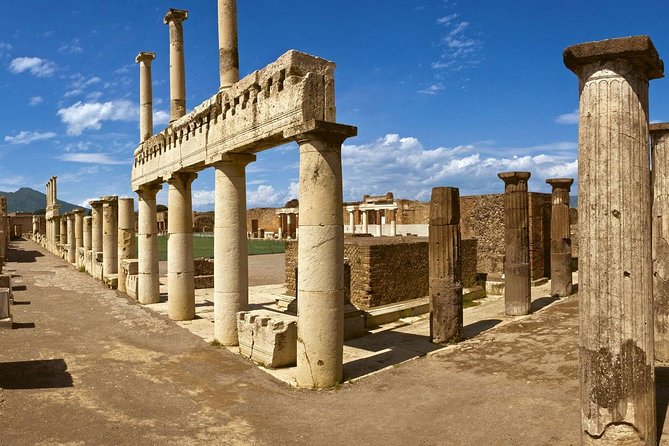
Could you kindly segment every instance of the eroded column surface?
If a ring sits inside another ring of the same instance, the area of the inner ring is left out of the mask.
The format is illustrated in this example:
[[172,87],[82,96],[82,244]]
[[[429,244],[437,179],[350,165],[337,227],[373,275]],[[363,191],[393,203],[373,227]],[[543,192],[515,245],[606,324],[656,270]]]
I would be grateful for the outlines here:
[[91,235],[92,235],[92,216],[83,217],[83,247],[86,252],[91,251],[92,245]]
[[564,50],[564,62],[579,78],[579,251],[580,352],[582,445],[656,445],[656,429],[653,336],[653,270],[651,248],[651,197],[648,122],[648,80],[663,77],[663,64],[648,36],[636,36],[575,45]]
[[140,141],[143,142],[152,136],[153,130],[152,86],[151,64],[155,57],[155,53],[149,52],[140,52],[136,57],[135,62],[139,64],[140,70]]
[[98,200],[88,202],[91,206],[92,210],[91,216],[92,218],[91,235],[91,249],[93,253],[102,252],[102,241],[103,237],[102,235],[103,231],[102,226],[103,226],[102,219],[102,208],[103,202],[99,200]]
[[531,310],[531,283],[529,249],[529,217],[527,181],[530,177],[530,172],[505,172],[497,174],[505,183],[504,203],[505,207],[505,263],[504,267],[505,281],[505,314],[510,316],[527,315]]
[[58,247],[61,242],[60,243],[61,235],[60,228],[61,228],[60,224],[61,216],[54,216],[53,219],[53,239],[54,237],[53,244],[53,250],[52,252],[57,255],[59,251]]
[[83,247],[84,243],[83,238],[84,227],[83,223],[84,215],[84,209],[78,208],[73,211],[74,215],[75,233],[75,247],[78,252],[79,248]]
[[651,141],[653,197],[652,210],[652,231],[653,237],[652,244],[653,280],[654,332],[654,349],[656,361],[669,362],[669,123],[659,123],[649,125]]
[[60,231],[60,243],[63,248],[67,245],[68,241],[67,224],[67,214],[66,214],[61,217],[61,218],[59,222],[60,228],[59,233]]
[[103,204],[102,208],[103,214],[103,237],[102,241],[103,261],[103,275],[107,277],[118,273],[118,197],[114,196],[102,197]]
[[554,296],[564,297],[572,294],[572,259],[571,242],[570,219],[570,189],[574,180],[570,178],[556,178],[546,180],[552,187],[551,230],[551,295]]
[[139,302],[143,304],[157,303],[160,301],[159,278],[159,260],[157,240],[157,210],[156,198],[157,192],[163,187],[159,184],[153,184],[142,187],[137,191],[138,197],[138,287],[137,293]]
[[298,245],[298,313],[297,386],[311,388],[327,388],[337,385],[342,379],[343,329],[343,306],[344,302],[343,281],[344,269],[341,158],[341,144],[346,138],[355,134],[355,128],[328,123],[329,131],[314,131],[298,134],[296,138],[299,145],[300,161],[299,187],[300,193],[300,241]]
[[170,51],[170,87],[171,109],[171,117],[170,122],[177,120],[186,114],[186,93],[185,74],[184,51],[183,23],[188,17],[188,10],[170,9],[164,18],[164,23],[169,25]]
[[70,214],[66,214],[67,241],[67,261],[72,264],[76,264],[76,252],[75,219],[73,213],[68,213]]
[[195,315],[194,268],[192,231],[192,208],[191,185],[197,176],[197,174],[189,172],[174,173],[169,180],[168,201],[168,272],[167,276],[168,294],[168,317],[173,320],[192,320]]
[[218,0],[218,25],[219,47],[220,77],[220,81],[221,89],[227,89],[239,80],[238,30],[237,29],[237,4],[236,0]]
[[126,292],[126,274],[120,263],[126,259],[134,258],[136,249],[135,228],[134,199],[130,198],[118,198],[118,241],[117,252],[118,262],[117,266],[118,276],[118,285],[117,289],[122,292]]
[[430,340],[435,343],[449,343],[461,341],[463,335],[463,295],[461,279],[461,251],[459,189],[448,187],[432,188],[429,222],[429,285],[430,307]]
[[245,168],[248,163],[255,161],[255,155],[225,155],[225,159],[215,164],[215,178],[214,271],[214,336],[221,344],[230,346],[238,345],[237,320],[237,312],[245,310],[248,304],[248,259],[246,229],[246,191]]

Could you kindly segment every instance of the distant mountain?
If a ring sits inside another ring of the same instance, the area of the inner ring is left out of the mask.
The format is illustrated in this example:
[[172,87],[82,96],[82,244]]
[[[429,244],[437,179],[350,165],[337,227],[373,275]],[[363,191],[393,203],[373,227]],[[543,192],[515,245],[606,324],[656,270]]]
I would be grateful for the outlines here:
[[[24,187],[14,192],[4,192],[0,191],[0,195],[3,195],[7,197],[7,202],[8,212],[33,212],[45,209],[46,205],[46,194],[33,189]],[[61,205],[60,212],[62,213],[69,212],[80,207],[76,205],[59,200],[57,202]]]

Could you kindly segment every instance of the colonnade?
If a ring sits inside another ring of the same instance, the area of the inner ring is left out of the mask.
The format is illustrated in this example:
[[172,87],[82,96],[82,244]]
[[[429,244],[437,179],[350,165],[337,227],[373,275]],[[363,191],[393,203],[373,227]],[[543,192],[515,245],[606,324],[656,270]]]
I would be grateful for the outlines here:
[[[344,207],[348,212],[348,232],[354,234],[358,232],[357,226],[360,225],[360,233],[365,234],[369,234],[369,224],[377,224],[373,236],[380,236],[384,235],[384,226],[389,225],[388,235],[393,236],[397,236],[397,208],[389,208],[386,206],[379,208],[371,207],[367,206],[363,208],[358,205],[350,205]],[[374,216],[373,221],[376,223],[371,223],[370,215]]]

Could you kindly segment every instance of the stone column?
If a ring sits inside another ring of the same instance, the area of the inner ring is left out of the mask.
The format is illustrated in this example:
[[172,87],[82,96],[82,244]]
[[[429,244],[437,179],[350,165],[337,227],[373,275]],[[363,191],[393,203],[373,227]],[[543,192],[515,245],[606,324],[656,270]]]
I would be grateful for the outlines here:
[[152,88],[151,64],[155,57],[155,53],[149,52],[140,52],[136,57],[135,62],[139,64],[140,68],[140,142],[143,142],[152,136],[153,130]]
[[91,244],[91,249],[93,253],[102,252],[102,231],[102,208],[103,202],[100,200],[93,201],[88,202],[90,203],[92,209]]
[[87,216],[83,218],[83,247],[85,252],[91,251],[92,245],[92,241],[91,237],[92,233],[92,216]]
[[653,279],[654,333],[654,349],[656,361],[665,363],[669,362],[669,122],[649,125],[651,140],[653,198],[652,209],[652,232],[653,236],[652,245]]
[[70,213],[65,216],[66,223],[67,237],[67,258],[68,263],[76,264],[76,250],[75,227],[74,214]]
[[193,243],[192,234],[192,208],[191,185],[198,175],[190,172],[177,172],[172,175],[168,181],[169,186],[168,195],[168,271],[167,275],[168,295],[168,317],[173,320],[192,320],[195,315],[194,275]]
[[84,209],[78,208],[73,211],[74,213],[75,235],[75,252],[78,252],[79,248],[83,247],[83,227]]
[[137,192],[138,199],[138,301],[143,304],[149,304],[160,302],[159,265],[159,260],[157,240],[157,221],[156,198],[157,192],[163,187],[159,184],[152,184],[141,187]]
[[380,238],[383,234],[382,229],[382,214],[381,210],[376,210],[376,218],[378,227],[377,230],[377,234]]
[[300,193],[300,241],[298,245],[298,288],[297,386],[311,388],[327,388],[337,385],[342,380],[344,303],[343,279],[344,271],[344,249],[342,199],[341,144],[347,137],[355,135],[356,128],[337,124],[336,123],[311,123],[312,128],[296,132],[296,139],[299,145],[300,161],[299,187]]
[[122,292],[126,292],[126,275],[121,263],[123,260],[135,257],[136,244],[135,239],[135,223],[134,202],[134,198],[118,198],[118,243],[117,252],[118,262],[117,266],[118,276],[118,284],[117,289]]
[[349,210],[349,222],[350,232],[351,234],[355,234],[355,223],[354,212],[353,210]]
[[510,316],[527,315],[531,310],[531,283],[529,249],[529,218],[527,182],[531,174],[527,172],[505,172],[497,174],[505,183],[504,205],[505,209],[505,263],[504,267],[505,281],[505,314]]
[[102,209],[103,213],[103,236],[102,240],[103,260],[103,276],[107,277],[118,273],[118,197],[114,196],[102,197],[103,203]]
[[396,214],[396,210],[394,209],[390,211],[390,234],[391,236],[395,236],[397,235]]
[[448,187],[432,188],[429,221],[429,285],[430,307],[430,340],[435,343],[449,343],[461,341],[463,335],[463,296],[461,278],[461,251],[459,189]]
[[292,214],[288,213],[286,214],[286,218],[287,238],[289,238],[289,240],[292,236],[292,232],[291,215]]
[[245,169],[247,164],[256,160],[254,155],[233,154],[224,156],[223,160],[215,164],[215,213],[214,236],[215,247],[214,256],[214,336],[221,344],[229,346],[238,345],[237,322],[237,312],[245,310],[248,304],[248,259],[246,229],[246,188]]
[[648,80],[663,77],[663,64],[648,36],[635,36],[574,45],[564,50],[564,62],[579,78],[579,246],[580,359],[582,436],[581,445],[656,445],[656,419],[653,330],[653,275],[651,233],[651,196],[648,121]]
[[57,255],[58,255],[58,246],[60,243],[60,222],[61,216],[54,216],[53,219],[53,250],[52,252]]
[[63,247],[67,245],[68,241],[67,222],[68,217],[65,213],[60,220],[59,225],[60,223],[60,244],[64,246]]
[[574,180],[570,178],[557,178],[555,179],[547,179],[546,182],[552,186],[551,232],[551,295],[554,296],[564,297],[572,294],[572,271],[571,266],[572,262],[571,245],[570,218],[570,188]]
[[169,25],[170,49],[170,83],[171,115],[170,122],[177,120],[186,114],[186,92],[185,75],[184,52],[183,23],[188,17],[188,10],[170,9],[164,18],[164,23]]
[[236,0],[218,0],[218,24],[219,46],[220,78],[221,89],[227,89],[239,80],[239,65],[238,44],[237,21],[237,7]]
[[363,234],[367,234],[369,233],[368,224],[368,215],[366,210],[362,210],[362,232]]

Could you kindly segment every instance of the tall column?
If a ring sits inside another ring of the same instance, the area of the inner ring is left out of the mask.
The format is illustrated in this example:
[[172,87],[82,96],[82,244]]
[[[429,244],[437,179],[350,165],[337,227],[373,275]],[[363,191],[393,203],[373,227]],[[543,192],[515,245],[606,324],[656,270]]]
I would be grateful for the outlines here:
[[155,53],[151,52],[140,52],[136,57],[135,62],[139,64],[140,68],[140,142],[143,142],[152,136],[153,130],[152,86],[151,64],[155,57]]
[[121,262],[126,259],[134,258],[136,249],[135,234],[135,223],[134,202],[134,198],[118,198],[118,244],[117,251],[118,263],[117,267],[118,275],[118,284],[117,289],[122,292],[126,292],[126,275],[124,270],[121,266]]
[[184,52],[183,23],[188,17],[188,10],[170,9],[164,18],[164,23],[169,25],[170,49],[170,83],[171,115],[170,122],[177,120],[186,114],[186,92],[185,75]]
[[67,261],[72,264],[76,264],[76,243],[74,213],[69,213],[64,217],[66,218],[67,238]]
[[382,229],[382,214],[381,210],[376,210],[376,218],[378,227],[377,230],[377,234],[380,238],[383,234]]
[[355,223],[354,212],[353,210],[349,210],[349,222],[350,232],[351,234],[355,234]]
[[157,221],[156,198],[157,192],[163,187],[159,184],[152,184],[141,187],[137,192],[138,199],[138,301],[143,304],[149,304],[160,302],[159,277],[159,260],[157,240]]
[[52,203],[54,206],[58,204],[57,201],[57,177],[55,176],[53,177],[52,178]]
[[286,222],[287,234],[287,238],[292,238],[293,233],[292,232],[291,214],[287,212],[286,217]]
[[528,191],[527,182],[531,174],[527,172],[504,172],[497,175],[505,182],[504,204],[505,208],[505,263],[504,267],[505,281],[505,314],[512,316],[525,315],[531,312],[531,283],[529,249],[529,224]]
[[91,237],[92,233],[92,216],[87,216],[83,218],[83,247],[85,252],[91,251],[92,245],[92,241]]
[[83,227],[84,209],[78,208],[73,211],[74,213],[75,235],[75,252],[78,252],[79,248],[83,247],[84,243],[83,242]]
[[103,224],[102,221],[102,207],[103,203],[101,200],[89,201],[92,209],[91,244],[91,249],[93,253],[102,252],[103,248],[102,243],[103,236],[102,235],[103,230],[102,229]]
[[572,294],[572,270],[571,266],[572,262],[571,243],[570,220],[570,189],[574,180],[570,178],[557,178],[555,179],[547,179],[546,182],[552,186],[551,232],[551,295],[554,296],[564,297]]
[[447,343],[460,341],[463,336],[463,296],[461,278],[461,250],[459,189],[448,187],[438,187],[432,189],[429,220],[429,280],[430,312],[430,340],[435,343]]
[[103,273],[104,277],[110,276],[118,273],[118,196],[107,196],[102,198],[103,204],[102,208],[103,214],[103,235],[102,239],[103,261]]
[[67,221],[68,217],[65,213],[61,218],[59,222],[60,226],[60,244],[64,247],[66,246],[68,242]]
[[362,210],[362,232],[363,234],[367,234],[369,233],[368,224],[368,215],[366,210]]
[[669,122],[649,125],[651,141],[653,197],[652,210],[652,246],[653,278],[654,333],[654,349],[656,361],[669,362]]
[[173,320],[192,320],[195,315],[194,275],[193,243],[192,234],[192,208],[191,185],[198,175],[190,172],[177,172],[172,175],[168,181],[169,186],[168,195],[168,271],[167,275],[168,293],[168,317]]
[[397,235],[396,214],[396,210],[394,209],[390,211],[390,234],[391,236],[395,236]]
[[315,129],[296,133],[296,139],[299,145],[300,161],[299,187],[300,193],[300,241],[298,245],[298,291],[297,386],[311,388],[328,388],[336,385],[342,380],[343,340],[343,303],[344,247],[342,201],[341,144],[348,137],[356,133],[356,128],[332,123],[315,123]]
[[214,336],[221,344],[230,346],[238,345],[237,320],[237,312],[245,310],[248,304],[248,259],[246,229],[246,189],[245,168],[248,163],[255,161],[255,155],[234,154],[225,156],[223,160],[215,164],[215,213],[214,236],[215,247],[214,254]]
[[58,255],[58,246],[60,243],[60,234],[61,236],[60,227],[60,222],[61,216],[54,216],[53,219],[53,247],[52,252],[57,255]]
[[656,445],[656,430],[653,328],[653,275],[651,235],[651,198],[648,121],[648,80],[663,77],[663,64],[648,36],[635,36],[574,45],[564,50],[564,64],[579,77],[579,143],[578,158],[579,180],[579,263],[580,353],[582,445]]
[[236,0],[218,0],[218,24],[219,46],[220,80],[221,89],[227,89],[239,80],[239,66],[238,43],[237,20],[237,4]]

